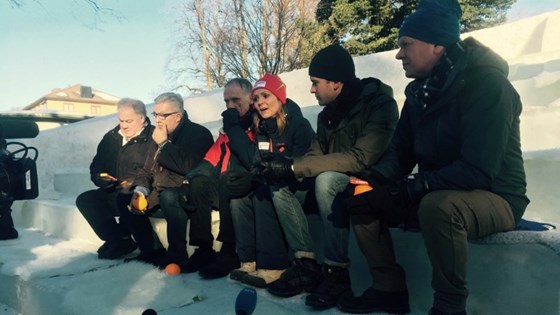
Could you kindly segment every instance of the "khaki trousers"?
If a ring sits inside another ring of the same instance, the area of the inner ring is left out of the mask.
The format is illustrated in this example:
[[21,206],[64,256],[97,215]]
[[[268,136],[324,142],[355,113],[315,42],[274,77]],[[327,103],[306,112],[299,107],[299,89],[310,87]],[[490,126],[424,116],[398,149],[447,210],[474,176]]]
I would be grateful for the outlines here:
[[[428,193],[420,202],[417,213],[412,214],[418,218],[423,238],[432,267],[432,287],[435,291],[433,306],[443,311],[454,312],[465,310],[468,293],[466,286],[466,270],[468,250],[468,240],[477,239],[493,233],[511,230],[516,226],[510,205],[501,197],[491,192],[479,190],[467,191],[443,190]],[[405,272],[396,261],[391,238],[388,227],[366,215],[351,216],[351,220],[358,244],[368,263],[373,281],[373,288],[383,291],[398,291],[406,289]],[[411,217],[402,209],[392,209],[402,213],[403,220]]]

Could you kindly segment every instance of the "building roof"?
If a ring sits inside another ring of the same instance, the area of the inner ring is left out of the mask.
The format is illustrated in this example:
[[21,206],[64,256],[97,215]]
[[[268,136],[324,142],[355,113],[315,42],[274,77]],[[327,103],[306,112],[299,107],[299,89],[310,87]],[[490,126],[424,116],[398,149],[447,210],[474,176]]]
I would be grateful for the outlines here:
[[75,84],[66,88],[55,88],[49,93],[45,95],[23,108],[23,110],[29,110],[34,108],[48,100],[59,101],[89,103],[94,103],[108,105],[116,105],[119,99],[118,97],[109,94],[91,87],[79,84]]

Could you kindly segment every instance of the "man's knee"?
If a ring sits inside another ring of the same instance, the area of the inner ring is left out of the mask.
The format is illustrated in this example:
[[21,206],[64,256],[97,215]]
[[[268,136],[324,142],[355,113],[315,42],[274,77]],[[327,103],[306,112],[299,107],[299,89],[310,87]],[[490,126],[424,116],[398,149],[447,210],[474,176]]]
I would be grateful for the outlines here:
[[423,229],[433,226],[437,226],[442,223],[451,222],[451,218],[453,214],[453,200],[452,196],[444,191],[436,191],[429,193],[423,197],[419,205],[418,212],[418,218]]
[[174,187],[172,188],[167,188],[160,192],[159,199],[160,206],[164,209],[171,205],[172,206],[173,206],[178,203],[179,194],[180,192],[180,188]]

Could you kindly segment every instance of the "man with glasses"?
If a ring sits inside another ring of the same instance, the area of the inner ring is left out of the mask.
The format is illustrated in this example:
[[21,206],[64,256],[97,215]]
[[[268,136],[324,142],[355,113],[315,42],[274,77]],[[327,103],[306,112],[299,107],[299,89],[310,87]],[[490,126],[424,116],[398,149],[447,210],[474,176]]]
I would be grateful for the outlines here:
[[[143,169],[134,182],[134,195],[131,202],[121,201],[119,208],[123,217],[139,247],[140,255],[133,259],[144,262],[163,268],[170,263],[179,263],[183,268],[189,259],[186,248],[186,240],[187,220],[191,220],[189,240],[192,246],[199,246],[191,260],[210,260],[214,257],[213,244],[213,238],[210,228],[210,214],[202,211],[186,212],[179,204],[180,188],[186,174],[201,161],[205,153],[213,143],[213,137],[208,129],[189,120],[187,113],[184,109],[183,100],[179,94],[169,92],[159,95],[154,101],[154,114],[156,125],[152,136],[153,144]],[[166,251],[152,228],[149,217],[156,212],[161,213],[167,222],[167,236],[169,245]],[[143,197],[147,198],[147,207],[143,209],[134,202]]]
[[117,114],[119,125],[106,133],[98,145],[96,154],[90,166],[90,174],[92,182],[99,188],[87,191],[79,195],[76,201],[77,207],[97,235],[104,243],[98,250],[98,258],[103,259],[116,259],[132,252],[137,248],[136,243],[130,238],[130,233],[121,221],[116,221],[115,217],[118,213],[116,200],[119,191],[125,191],[129,188],[137,173],[143,166],[147,156],[148,149],[152,144],[150,135],[154,129],[146,115],[145,104],[138,100],[123,97],[117,104]]

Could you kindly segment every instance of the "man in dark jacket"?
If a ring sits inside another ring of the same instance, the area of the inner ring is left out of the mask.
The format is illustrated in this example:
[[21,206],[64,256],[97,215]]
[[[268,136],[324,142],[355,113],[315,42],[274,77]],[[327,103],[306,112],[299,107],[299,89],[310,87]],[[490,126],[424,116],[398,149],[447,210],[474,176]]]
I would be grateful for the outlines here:
[[84,192],[77,197],[76,205],[93,230],[104,243],[98,250],[98,257],[102,259],[115,259],[130,253],[136,249],[136,243],[130,238],[130,233],[124,225],[121,217],[121,222],[116,221],[114,217],[119,215],[116,198],[119,191],[123,190],[127,191],[137,174],[142,168],[147,156],[148,149],[151,145],[151,134],[154,128],[147,117],[145,105],[139,100],[124,98],[117,103],[117,116],[120,124],[105,134],[97,148],[97,152],[90,166],[90,176],[92,181],[99,189]]
[[[399,49],[396,58],[402,61],[406,76],[415,79],[405,88],[406,101],[390,148],[382,160],[363,176],[375,189],[349,199],[347,203],[352,217],[365,223],[361,228],[369,233],[356,233],[361,248],[368,248],[374,284],[359,297],[349,297],[339,302],[341,310],[353,313],[378,312],[404,313],[408,311],[408,296],[403,269],[396,263],[388,227],[404,223],[409,226],[419,223],[432,267],[432,286],[435,292],[431,314],[466,314],[466,272],[468,240],[514,229],[524,212],[529,201],[526,195],[526,183],[520,144],[520,116],[522,108],[519,96],[507,78],[508,69],[507,62],[471,37],[461,41],[459,36],[461,9],[456,0],[444,1],[422,1],[417,10],[404,21],[399,32]],[[416,165],[418,173],[410,175]]]
[[[197,260],[209,261],[213,256],[213,237],[207,221],[211,221],[209,213],[196,211],[187,213],[179,204],[180,188],[186,174],[201,161],[205,153],[213,143],[213,137],[208,129],[189,120],[187,113],[184,109],[183,100],[180,95],[173,93],[163,93],[154,100],[154,115],[156,123],[155,129],[152,135],[153,144],[143,169],[134,182],[134,194],[129,206],[130,198],[123,198],[119,208],[129,229],[137,243],[140,250],[140,255],[134,259],[153,264],[163,268],[170,263],[179,263],[183,269],[188,269],[187,260],[197,264]],[[149,215],[160,209],[167,222],[167,236],[169,245],[166,252],[150,223]],[[198,247],[192,257],[188,259],[186,244],[187,219],[191,219],[189,240],[191,244]],[[147,208],[141,209],[135,207],[136,199],[147,196]]]
[[[199,268],[199,274],[202,278],[211,279],[225,277],[234,269],[239,267],[239,262],[236,250],[235,236],[230,207],[230,196],[238,197],[238,191],[243,191],[248,183],[240,183],[236,178],[242,181],[248,177],[229,176],[232,174],[246,174],[250,168],[251,162],[246,154],[240,154],[240,150],[233,148],[229,135],[237,137],[233,142],[252,137],[251,124],[252,126],[251,95],[252,85],[247,79],[235,78],[226,83],[223,94],[226,110],[222,113],[223,127],[220,131],[218,137],[212,146],[207,152],[202,162],[194,169],[187,174],[187,183],[183,184],[182,204],[184,208],[193,209],[193,211],[206,211],[209,216],[212,209],[218,209],[220,218],[218,240],[222,243],[220,250],[213,261],[203,266],[188,269],[194,271]],[[206,224],[211,225],[209,218]]]
[[278,177],[294,176],[299,179],[311,179],[324,230],[323,250],[325,258],[324,264],[320,267],[315,260],[312,241],[303,209],[292,193],[285,189],[273,193],[274,204],[291,249],[295,251],[294,265],[284,273],[279,280],[269,285],[268,289],[270,293],[280,296],[291,296],[299,293],[305,289],[312,292],[306,298],[306,305],[318,308],[334,307],[341,296],[351,288],[349,273],[348,242],[350,222],[342,200],[349,183],[350,175],[356,175],[375,163],[386,150],[395,129],[398,117],[398,109],[392,94],[392,89],[375,78],[358,79],[355,75],[355,68],[351,55],[340,45],[331,45],[321,50],[313,57],[309,69],[311,84],[311,93],[315,94],[320,105],[325,107],[318,117],[316,139],[312,142],[310,151],[302,157],[291,161],[274,161],[267,166],[274,170],[278,170]]

